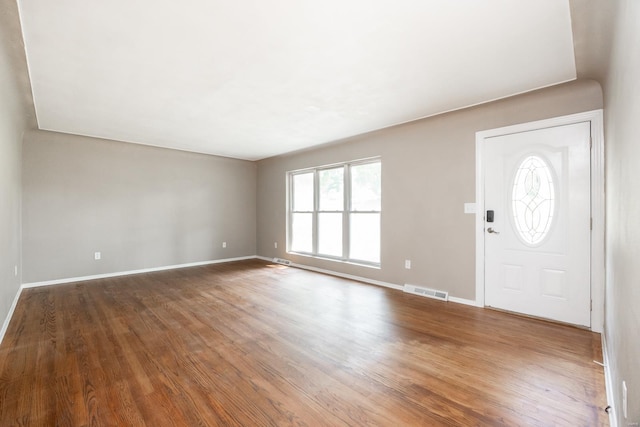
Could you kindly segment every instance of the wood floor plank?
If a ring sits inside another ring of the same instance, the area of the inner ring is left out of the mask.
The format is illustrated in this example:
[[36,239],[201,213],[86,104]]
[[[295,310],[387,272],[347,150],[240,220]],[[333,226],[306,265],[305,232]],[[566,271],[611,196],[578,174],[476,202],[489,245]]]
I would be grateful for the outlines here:
[[427,299],[380,287],[254,260],[236,262],[24,290],[0,349],[0,425],[17,426],[145,426],[476,426],[607,426],[603,370],[593,360],[601,361],[600,336],[584,330],[495,311]]

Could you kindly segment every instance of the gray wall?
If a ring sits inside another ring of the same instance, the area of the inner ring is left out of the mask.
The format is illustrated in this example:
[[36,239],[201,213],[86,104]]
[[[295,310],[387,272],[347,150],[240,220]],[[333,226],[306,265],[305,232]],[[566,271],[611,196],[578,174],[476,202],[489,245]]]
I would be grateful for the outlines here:
[[[638,172],[640,161],[640,3],[636,0],[615,0],[609,5],[616,11],[609,32],[612,36],[611,55],[604,72],[605,132],[607,163],[607,258],[606,262],[607,274],[605,335],[607,340],[613,386],[617,404],[616,410],[620,427],[632,422],[640,423],[640,176]],[[626,381],[629,394],[629,417],[625,420],[622,414],[621,382]]]
[[[256,251],[256,164],[252,162],[44,131],[32,131],[25,134],[23,154],[23,249],[24,274],[23,282],[27,283],[255,255]],[[101,261],[93,260],[96,250],[102,253]],[[222,241],[227,241],[227,248],[222,248]]]
[[[615,0],[604,2],[600,0],[571,0],[576,59],[579,75],[597,80],[602,83],[604,98],[606,169],[606,272],[605,333],[615,407],[615,411],[619,426],[626,426],[633,422],[640,423],[640,303],[640,263],[640,177],[637,172],[640,161],[640,59],[638,48],[640,41],[640,3],[636,0]],[[624,419],[622,408],[622,381],[626,381],[629,394],[629,417]]]
[[[21,144],[23,132],[33,121],[33,106],[30,100],[30,91],[17,10],[15,2],[2,0],[0,4],[0,327],[8,314],[11,305],[19,289],[22,266],[21,259],[21,241],[20,237],[21,223]],[[14,273],[14,266],[18,266],[18,277]]]
[[[464,202],[475,202],[475,132],[503,126],[602,108],[602,95],[599,83],[589,80],[583,80],[456,112],[442,115],[371,133],[317,149],[266,159],[258,163],[258,255],[287,258],[297,263],[397,284],[412,283],[449,291],[452,296],[473,300],[475,296],[475,232],[473,215],[463,214]],[[381,236],[381,269],[376,269],[286,254],[285,171],[368,157],[382,156],[383,189]],[[404,259],[412,259],[412,270],[404,269]]]

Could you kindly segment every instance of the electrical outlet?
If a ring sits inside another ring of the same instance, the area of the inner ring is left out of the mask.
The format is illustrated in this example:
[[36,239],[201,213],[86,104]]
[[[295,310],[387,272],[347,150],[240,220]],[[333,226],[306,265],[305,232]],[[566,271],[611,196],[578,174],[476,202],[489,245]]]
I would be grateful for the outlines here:
[[276,248],[277,250],[278,246],[277,242],[274,242],[274,248]]
[[405,269],[411,269],[411,260],[405,260]]
[[17,278],[18,274],[18,267],[16,264],[14,267],[14,276],[16,276]]
[[624,418],[627,419],[628,413],[628,393],[626,383],[625,381],[622,381],[622,406]]
[[222,242],[222,248],[226,248],[227,247],[227,243],[226,242]]
[[94,255],[94,260],[101,260],[101,252],[95,252]]

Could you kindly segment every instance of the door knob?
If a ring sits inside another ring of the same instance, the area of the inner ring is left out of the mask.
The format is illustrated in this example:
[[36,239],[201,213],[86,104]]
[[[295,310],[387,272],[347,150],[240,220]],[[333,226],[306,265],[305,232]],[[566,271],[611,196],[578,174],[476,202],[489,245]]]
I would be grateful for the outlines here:
[[501,233],[497,231],[490,227],[487,230],[488,233],[495,234],[499,234]]

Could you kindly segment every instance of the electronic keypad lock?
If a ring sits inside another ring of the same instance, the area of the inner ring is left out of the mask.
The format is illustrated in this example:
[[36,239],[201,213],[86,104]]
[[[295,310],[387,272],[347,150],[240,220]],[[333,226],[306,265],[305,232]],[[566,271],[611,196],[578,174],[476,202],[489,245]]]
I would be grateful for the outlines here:
[[486,221],[490,223],[494,222],[494,211],[492,210],[487,210],[486,215]]

